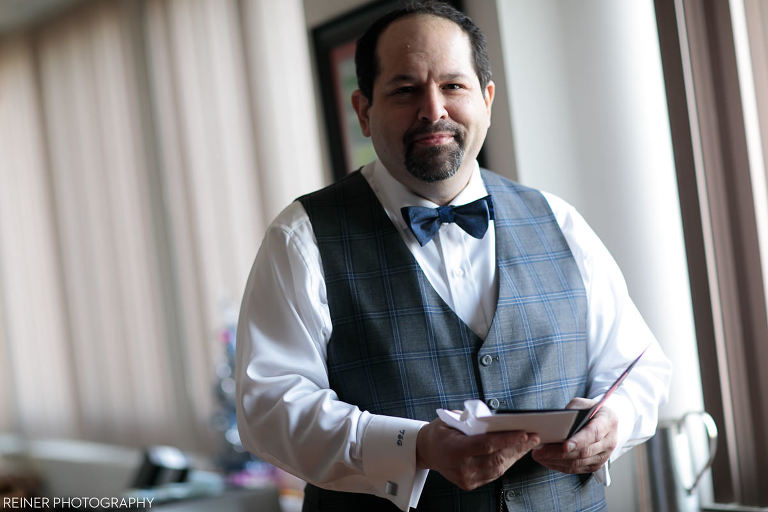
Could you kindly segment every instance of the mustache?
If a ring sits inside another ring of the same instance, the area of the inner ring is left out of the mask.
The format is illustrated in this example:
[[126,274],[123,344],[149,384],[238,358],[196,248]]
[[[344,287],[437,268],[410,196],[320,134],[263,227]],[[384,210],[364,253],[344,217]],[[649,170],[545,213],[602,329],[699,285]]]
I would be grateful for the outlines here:
[[456,141],[460,144],[463,140],[463,131],[461,126],[455,123],[445,120],[441,120],[433,124],[425,125],[418,125],[407,130],[403,136],[403,141],[406,147],[412,144],[416,138],[435,133],[451,133]]

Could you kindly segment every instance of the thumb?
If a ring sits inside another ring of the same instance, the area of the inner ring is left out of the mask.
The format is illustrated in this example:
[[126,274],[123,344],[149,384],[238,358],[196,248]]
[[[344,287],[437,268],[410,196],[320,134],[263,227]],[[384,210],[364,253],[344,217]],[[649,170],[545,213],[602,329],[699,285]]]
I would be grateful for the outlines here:
[[567,404],[566,409],[586,409],[590,407],[598,401],[594,399],[585,399],[587,398],[576,397]]

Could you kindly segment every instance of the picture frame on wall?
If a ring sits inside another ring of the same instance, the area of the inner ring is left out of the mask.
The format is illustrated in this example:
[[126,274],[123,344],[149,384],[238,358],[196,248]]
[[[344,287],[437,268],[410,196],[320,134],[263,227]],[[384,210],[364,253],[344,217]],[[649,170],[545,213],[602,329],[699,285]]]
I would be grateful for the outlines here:
[[[334,179],[338,180],[375,158],[375,154],[370,138],[363,136],[350,97],[357,88],[357,80],[354,61],[356,41],[375,19],[404,4],[404,0],[383,0],[366,4],[314,29],[312,34],[326,130],[329,156],[330,155]],[[458,1],[448,1],[453,7],[461,8]]]

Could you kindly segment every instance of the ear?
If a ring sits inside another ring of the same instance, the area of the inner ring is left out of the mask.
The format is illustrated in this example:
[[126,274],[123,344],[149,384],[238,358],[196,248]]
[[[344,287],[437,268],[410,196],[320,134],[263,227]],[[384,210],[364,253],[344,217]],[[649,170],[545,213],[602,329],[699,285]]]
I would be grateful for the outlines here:
[[495,85],[493,81],[489,81],[485,88],[484,93],[484,102],[485,102],[488,115],[490,115],[495,92]]
[[370,103],[363,93],[358,89],[353,92],[351,97],[352,105],[357,115],[362,133],[366,137],[370,137],[371,134],[370,129],[370,123],[368,114],[370,106]]

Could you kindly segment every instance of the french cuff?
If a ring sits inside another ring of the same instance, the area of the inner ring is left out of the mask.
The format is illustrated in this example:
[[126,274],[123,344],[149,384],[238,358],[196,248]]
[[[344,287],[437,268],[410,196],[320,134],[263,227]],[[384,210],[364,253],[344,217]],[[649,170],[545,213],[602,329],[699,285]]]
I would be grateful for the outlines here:
[[362,442],[362,459],[363,471],[373,487],[376,495],[389,500],[402,510],[407,512],[410,507],[417,507],[429,470],[416,470],[416,444],[418,432],[425,422],[388,416],[374,415],[366,427]]

